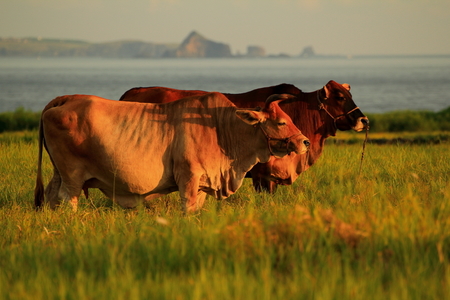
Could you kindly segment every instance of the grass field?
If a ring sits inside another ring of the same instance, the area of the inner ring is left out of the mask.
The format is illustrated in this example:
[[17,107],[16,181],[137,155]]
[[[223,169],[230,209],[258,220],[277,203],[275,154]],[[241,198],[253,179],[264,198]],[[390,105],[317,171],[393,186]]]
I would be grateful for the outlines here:
[[[152,207],[125,211],[93,189],[88,200],[82,197],[77,213],[64,209],[35,212],[33,208],[33,194],[36,171],[37,145],[35,133],[15,133],[0,135],[0,299],[335,299],[450,299],[450,144],[422,145],[367,145],[361,174],[358,174],[362,143],[347,145],[327,145],[321,159],[291,186],[281,187],[274,195],[254,193],[248,180],[237,194],[222,202],[209,197],[202,213],[183,217],[176,192],[157,200]],[[51,173],[49,160],[45,155],[44,173],[47,184]]]

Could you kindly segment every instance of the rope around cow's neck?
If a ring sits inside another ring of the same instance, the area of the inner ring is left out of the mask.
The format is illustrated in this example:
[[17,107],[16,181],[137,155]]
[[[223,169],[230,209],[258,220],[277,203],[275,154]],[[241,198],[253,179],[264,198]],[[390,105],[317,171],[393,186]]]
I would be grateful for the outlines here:
[[365,151],[366,141],[367,143],[368,137],[369,125],[367,125],[366,128],[365,138],[363,143],[362,150],[360,165],[359,170],[358,176],[359,175],[361,174],[362,167]]
[[[338,128],[337,127],[336,121],[340,119],[341,118],[348,116],[351,113],[359,109],[358,105],[349,111],[337,116],[333,116],[327,109],[323,102],[320,99],[320,95],[319,95],[321,90],[317,90],[317,94],[316,92],[318,104],[319,110],[324,110],[328,115],[328,116],[332,118],[334,127],[337,131]],[[326,97],[322,100],[326,101],[328,98]]]

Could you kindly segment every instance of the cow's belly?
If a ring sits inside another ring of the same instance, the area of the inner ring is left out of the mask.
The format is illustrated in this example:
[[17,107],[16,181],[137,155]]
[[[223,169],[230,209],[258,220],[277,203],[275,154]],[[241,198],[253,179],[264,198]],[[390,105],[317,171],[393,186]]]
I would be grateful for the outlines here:
[[177,186],[173,184],[167,184],[164,186],[160,186],[146,193],[137,193],[130,189],[125,185],[120,184],[116,185],[107,184],[97,179],[91,179],[86,181],[84,185],[84,189],[93,188],[98,188],[106,196],[121,206],[125,208],[132,208],[136,207],[139,203],[143,202],[148,202],[154,199],[178,190]]
[[159,196],[150,196],[156,194],[161,195],[170,193],[179,189],[178,188],[171,173],[167,172],[162,168],[160,172],[154,168],[150,169],[146,168],[140,168],[136,165],[133,166],[109,169],[107,172],[104,168],[96,170],[90,170],[83,187],[86,188],[98,188],[107,196],[123,207],[135,207],[141,200],[149,200]]

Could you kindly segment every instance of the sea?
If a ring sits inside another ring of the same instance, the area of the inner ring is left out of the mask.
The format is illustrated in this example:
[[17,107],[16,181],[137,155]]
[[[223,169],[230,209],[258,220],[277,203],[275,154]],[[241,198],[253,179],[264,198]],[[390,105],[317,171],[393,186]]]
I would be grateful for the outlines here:
[[356,57],[276,58],[170,59],[51,58],[32,58],[4,57],[0,58],[0,112],[14,111],[19,108],[34,111],[41,111],[47,103],[57,96],[73,94],[87,94],[118,100],[123,93],[134,87],[162,86],[180,89],[192,89],[233,93],[246,92],[257,88],[286,83],[293,84],[306,93],[320,89],[330,80],[350,84],[354,102],[366,113],[380,113],[402,110],[425,110],[437,112],[450,106],[450,55],[448,56],[392,56]]

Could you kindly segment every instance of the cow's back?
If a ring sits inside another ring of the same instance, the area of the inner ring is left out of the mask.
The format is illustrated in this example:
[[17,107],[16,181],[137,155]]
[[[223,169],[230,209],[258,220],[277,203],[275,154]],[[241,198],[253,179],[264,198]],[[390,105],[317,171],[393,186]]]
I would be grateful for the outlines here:
[[[258,106],[260,107],[264,106],[264,104],[267,98],[274,94],[288,94],[298,96],[303,92],[293,85],[284,83],[274,86],[267,87],[255,89],[251,91],[243,93],[224,93],[224,95],[238,107],[247,108],[253,108]],[[291,100],[286,100],[282,102],[288,102]],[[287,110],[286,113],[291,114]]]
[[[182,90],[163,87],[156,86],[154,87],[139,87],[133,88],[124,93],[120,98],[120,101],[125,101],[150,103],[166,103],[178,100],[183,98],[208,94],[209,92],[198,90]],[[148,100],[151,99],[151,101]]]

